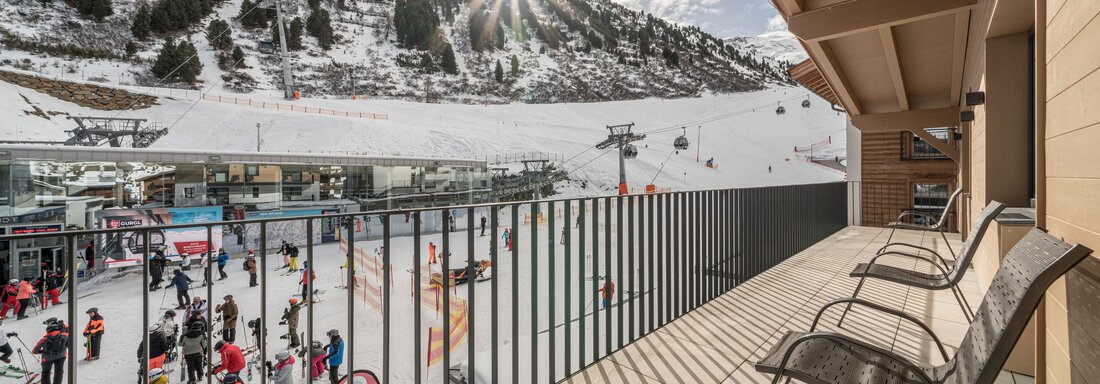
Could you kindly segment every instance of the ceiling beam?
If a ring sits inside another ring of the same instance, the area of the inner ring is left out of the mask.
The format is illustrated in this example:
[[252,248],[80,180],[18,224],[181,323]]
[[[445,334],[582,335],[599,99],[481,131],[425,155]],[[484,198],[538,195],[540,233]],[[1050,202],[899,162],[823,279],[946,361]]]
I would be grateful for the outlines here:
[[895,38],[891,27],[887,26],[879,29],[879,33],[888,67],[901,111],[908,111],[910,108],[900,64]]
[[827,42],[803,42],[803,46],[809,55],[814,58],[813,63],[817,65],[819,70],[833,92],[850,115],[854,116],[862,113],[862,106],[853,94],[852,89],[845,74],[837,65],[836,58]]
[[951,148],[947,142],[936,137],[922,128],[910,128],[909,131],[920,138],[957,163],[959,160],[959,152],[957,148]]
[[842,3],[792,15],[788,19],[788,30],[806,42],[826,40],[872,30],[886,26],[892,26],[955,13],[963,9],[968,9],[974,6],[978,0],[851,0]]
[[797,14],[805,11],[807,8],[805,4],[805,0],[772,0],[773,5],[781,12],[785,10],[788,14],[786,16]]
[[945,108],[916,110],[876,114],[856,115],[851,116],[852,124],[863,132],[882,132],[941,127],[955,127],[959,125],[959,107],[946,107]]
[[949,89],[951,93],[950,98],[950,105],[959,107],[961,95],[964,91],[961,89],[964,75],[966,50],[968,42],[970,19],[970,10],[965,10],[955,14],[953,51],[951,81]]

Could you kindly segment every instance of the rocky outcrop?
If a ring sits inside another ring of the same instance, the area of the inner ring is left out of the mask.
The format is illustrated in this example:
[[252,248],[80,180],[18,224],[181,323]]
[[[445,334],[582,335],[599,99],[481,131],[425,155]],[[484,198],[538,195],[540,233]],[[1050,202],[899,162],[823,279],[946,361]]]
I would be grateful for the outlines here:
[[144,109],[156,104],[157,98],[149,95],[140,95],[123,90],[95,85],[63,81],[25,74],[0,70],[0,80],[44,93],[58,99],[74,103],[83,107],[105,111],[113,111],[129,109],[134,110]]

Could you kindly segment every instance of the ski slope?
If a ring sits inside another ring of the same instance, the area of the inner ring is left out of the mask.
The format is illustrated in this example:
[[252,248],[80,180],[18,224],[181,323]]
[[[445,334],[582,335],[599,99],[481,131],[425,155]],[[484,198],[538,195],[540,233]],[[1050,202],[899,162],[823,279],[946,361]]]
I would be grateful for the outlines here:
[[[15,85],[0,82],[0,112],[9,122],[0,127],[0,134],[7,140],[63,140],[72,123],[58,115],[49,119],[25,113],[33,108],[76,115],[138,117],[172,128],[169,134],[154,144],[153,148],[256,151],[257,141],[256,123],[260,124],[261,150],[267,152],[321,152],[395,156],[478,159],[520,152],[547,152],[569,160],[559,166],[571,173],[572,182],[560,184],[557,190],[567,196],[602,195],[614,190],[618,183],[618,153],[592,148],[607,136],[606,126],[633,122],[635,133],[647,133],[646,139],[635,143],[640,154],[626,163],[627,182],[634,189],[650,184],[676,190],[812,183],[842,180],[845,174],[807,161],[794,151],[795,147],[831,140],[831,146],[814,148],[821,153],[844,155],[844,117],[831,110],[827,102],[811,95],[812,107],[799,107],[809,92],[797,87],[776,87],[765,91],[674,100],[652,99],[600,103],[473,105],[412,103],[407,101],[306,99],[288,102],[275,95],[249,95],[251,103],[293,103],[296,108],[319,108],[389,115],[387,120],[326,116],[228,104],[199,98],[199,91],[155,89],[149,93],[160,96],[160,105],[141,111],[113,112],[92,111]],[[692,147],[676,153],[671,142],[685,131],[676,128],[684,126]],[[719,166],[714,170],[703,165],[711,157]],[[781,103],[788,112],[777,116],[774,108]]]

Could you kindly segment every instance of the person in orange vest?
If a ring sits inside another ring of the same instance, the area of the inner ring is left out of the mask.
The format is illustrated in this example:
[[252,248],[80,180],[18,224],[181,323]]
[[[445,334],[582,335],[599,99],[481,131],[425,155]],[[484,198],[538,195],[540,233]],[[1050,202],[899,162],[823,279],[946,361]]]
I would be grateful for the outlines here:
[[438,264],[438,261],[436,255],[436,247],[434,243],[433,242],[429,242],[428,247],[428,263],[431,264]]
[[30,300],[37,292],[32,285],[29,278],[24,278],[18,285],[19,289],[17,299],[19,303],[17,320],[27,318],[25,313],[30,304]]
[[601,295],[604,309],[610,308],[612,298],[614,293],[615,287],[614,283],[609,279],[599,291]]
[[90,361],[99,360],[100,352],[101,339],[104,332],[104,319],[98,312],[98,308],[92,307],[86,312],[89,316],[89,320],[83,332],[87,340],[87,351],[85,360]]

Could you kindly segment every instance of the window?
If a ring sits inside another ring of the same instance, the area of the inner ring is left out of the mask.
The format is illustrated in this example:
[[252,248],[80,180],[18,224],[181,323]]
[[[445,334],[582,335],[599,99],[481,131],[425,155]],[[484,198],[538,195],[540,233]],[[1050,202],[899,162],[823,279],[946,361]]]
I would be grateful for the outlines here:
[[[902,160],[937,160],[950,159],[944,154],[931,144],[909,131],[901,131],[901,156]],[[930,128],[925,130],[937,139],[946,142],[948,146],[953,148],[957,146],[954,136],[954,128]]]
[[918,218],[914,219],[914,223],[921,224],[933,224],[934,220],[938,220],[946,207],[949,197],[950,192],[948,184],[931,184],[920,183],[914,184],[913,197],[913,210],[922,212],[931,216],[931,218]]
[[252,197],[255,198],[259,198],[260,196],[260,188],[258,187],[253,187],[252,190]]
[[187,198],[193,198],[194,196],[194,188],[184,188],[184,197]]
[[245,172],[246,176],[257,176],[259,173],[258,169],[258,165],[246,165],[245,168]]
[[214,175],[214,181],[217,182],[225,182],[229,179],[228,178],[227,172],[215,172]]

